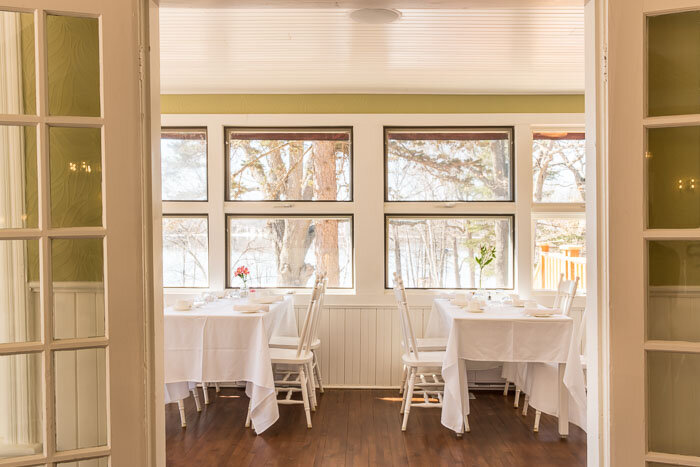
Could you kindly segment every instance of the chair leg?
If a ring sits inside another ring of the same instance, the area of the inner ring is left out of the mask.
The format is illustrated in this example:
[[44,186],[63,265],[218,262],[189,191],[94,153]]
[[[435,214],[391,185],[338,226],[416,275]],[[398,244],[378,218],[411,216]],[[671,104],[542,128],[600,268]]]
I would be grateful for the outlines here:
[[180,415],[181,425],[182,428],[186,428],[186,421],[185,412],[184,401],[182,400],[178,400],[178,406]]
[[503,393],[504,396],[507,396],[509,388],[509,383],[511,383],[507,380],[506,380]]
[[401,392],[403,396],[402,399],[402,403],[400,411],[400,414],[403,415],[405,411],[406,403],[406,396],[408,388],[408,378],[405,378],[404,382],[403,380],[402,392]]
[[529,404],[529,395],[526,394],[524,398],[522,413],[523,416],[526,416]]
[[215,383],[215,392],[218,393],[220,392],[220,386],[219,382],[215,382],[214,385]]
[[520,407],[519,406],[519,402],[521,390],[516,384],[515,398],[514,396],[514,403],[513,407],[516,408]]
[[465,432],[470,432],[470,426],[468,420],[468,416],[466,415],[464,415],[464,422]]
[[315,370],[318,383],[318,385],[320,393],[324,393],[324,389],[321,372],[319,363],[317,358],[316,351],[312,352],[313,356],[313,366]]
[[210,403],[209,396],[208,392],[207,383],[203,382],[202,381],[202,386],[204,398],[205,405],[211,404]]
[[251,410],[252,400],[250,400],[249,403],[248,407],[246,420],[245,423],[245,427],[248,428],[251,426]]
[[196,385],[192,390],[193,396],[195,403],[197,412],[201,412],[202,408],[197,388],[196,389]]
[[299,369],[300,380],[301,384],[302,394],[303,401],[307,424],[307,428],[312,428],[311,417],[310,412],[309,397],[307,383],[303,364]]
[[306,367],[306,372],[309,376],[307,378],[307,385],[310,396],[311,410],[315,412],[316,410],[317,404],[315,386],[315,378],[313,377],[312,364],[313,363],[309,363]]
[[533,429],[534,432],[538,432],[539,430],[539,425],[540,421],[541,413],[538,409],[536,412],[534,424]]
[[406,431],[407,423],[410,411],[414,389],[415,377],[417,369],[415,368],[411,368],[409,377],[408,381],[408,385],[407,392],[405,396],[406,402],[405,408],[403,416],[402,431]]
[[403,394],[406,380],[407,374],[407,368],[404,364],[403,368],[400,386],[399,391],[399,395]]

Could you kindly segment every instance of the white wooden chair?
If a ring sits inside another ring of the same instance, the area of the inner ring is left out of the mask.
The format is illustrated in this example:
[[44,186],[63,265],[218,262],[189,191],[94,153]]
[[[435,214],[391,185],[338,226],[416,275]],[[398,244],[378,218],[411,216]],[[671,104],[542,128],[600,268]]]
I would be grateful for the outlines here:
[[[313,361],[311,377],[313,378],[314,386],[319,388],[320,392],[324,392],[322,376],[318,358],[318,350],[322,344],[318,336],[318,330],[322,308],[326,292],[328,279],[325,272],[317,277],[314,287],[320,287],[320,294],[318,302],[319,311],[315,315],[311,333],[311,348],[313,355]],[[298,347],[299,337],[284,337],[280,336],[271,338],[269,344],[271,348],[279,348],[294,349]]]
[[[445,351],[420,351],[418,347],[408,308],[405,301],[405,293],[402,280],[395,274],[395,291],[400,317],[400,321],[403,338],[402,342],[403,348],[402,363],[408,371],[408,376],[405,383],[401,412],[403,414],[402,431],[406,431],[410,411],[412,407],[442,407],[442,402],[444,391],[444,381],[441,376],[441,369]],[[414,394],[423,396],[423,402],[413,402]]]
[[[314,317],[318,310],[320,287],[314,287],[309,303],[301,332],[296,349],[274,348],[269,349],[273,370],[276,365],[283,365],[291,370],[283,372],[283,376],[279,379],[275,379],[276,395],[285,394],[285,398],[277,400],[278,404],[287,405],[303,404],[306,416],[307,428],[312,428],[311,415],[311,397],[315,403],[314,387],[311,376],[313,360],[313,354],[311,350],[311,336]],[[250,402],[245,427],[251,426]],[[302,400],[292,399],[292,394],[301,392]]]
[[[527,378],[528,393],[532,391],[533,384],[539,384],[558,385],[558,365],[549,363],[528,364],[526,380]],[[577,277],[573,280],[564,280],[564,276],[562,273],[555,300],[556,308],[559,308],[562,314],[566,316],[570,316],[571,310],[578,286],[579,278]],[[582,349],[582,339],[585,328],[585,309],[584,311],[577,335],[579,340],[577,348]],[[538,432],[541,413],[538,409],[536,413],[533,431]],[[522,413],[523,416],[527,415],[527,411],[529,406],[529,394],[525,395]],[[581,355],[582,364],[585,365],[585,357]]]
[[[197,412],[201,412],[202,408],[197,389],[196,385],[188,383],[183,384],[190,384],[189,392],[190,390],[194,399]],[[181,428],[186,428],[186,416],[185,412],[184,399],[178,399],[177,402],[180,416],[181,424]]]
[[[447,338],[443,337],[434,337],[432,338],[416,338],[417,349],[422,352],[439,351],[445,351],[447,343]],[[402,279],[397,273],[394,273],[395,283],[395,292],[397,289],[397,285],[400,283],[398,295],[396,295],[397,305],[403,303],[406,308],[408,313],[410,314],[407,303],[407,299]],[[403,394],[405,384],[408,374],[408,369],[404,364],[399,390],[399,394]]]

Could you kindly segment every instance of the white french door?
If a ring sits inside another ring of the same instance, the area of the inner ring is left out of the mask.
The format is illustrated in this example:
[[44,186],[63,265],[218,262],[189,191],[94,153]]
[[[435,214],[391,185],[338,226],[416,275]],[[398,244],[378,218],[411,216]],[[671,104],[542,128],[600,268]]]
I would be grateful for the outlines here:
[[153,464],[152,404],[150,306],[153,294],[149,243],[151,239],[149,154],[144,143],[151,112],[144,99],[144,47],[149,15],[141,0],[0,0],[0,465],[97,466],[136,466]]
[[611,465],[657,466],[670,465],[700,466],[700,0],[609,0],[609,161],[610,393],[610,439]]

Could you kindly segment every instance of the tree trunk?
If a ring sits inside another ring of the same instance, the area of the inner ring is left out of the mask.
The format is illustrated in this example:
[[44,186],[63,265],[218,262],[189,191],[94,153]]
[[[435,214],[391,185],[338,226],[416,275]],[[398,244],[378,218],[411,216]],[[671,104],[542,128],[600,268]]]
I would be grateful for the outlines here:
[[[495,275],[498,283],[505,285],[507,284],[508,268],[508,261],[507,261],[510,232],[506,224],[496,219],[495,234],[496,257],[494,261]],[[492,142],[492,150],[494,154],[502,153],[508,150],[507,146],[509,143],[506,139]],[[507,174],[507,168],[504,162],[504,158],[495,157],[494,162],[494,169],[497,174]],[[495,191],[498,197],[507,195],[507,188],[498,186]]]
[[453,261],[455,284],[455,288],[461,288],[460,262],[459,259],[458,247],[457,234],[453,238]]
[[[315,244],[316,261],[319,271],[327,273],[329,287],[336,287],[340,285],[338,230],[338,220],[322,220],[316,221]],[[337,188],[335,156],[335,143],[331,141],[314,141],[313,146],[314,181],[313,186],[315,200],[332,200],[336,199]]]

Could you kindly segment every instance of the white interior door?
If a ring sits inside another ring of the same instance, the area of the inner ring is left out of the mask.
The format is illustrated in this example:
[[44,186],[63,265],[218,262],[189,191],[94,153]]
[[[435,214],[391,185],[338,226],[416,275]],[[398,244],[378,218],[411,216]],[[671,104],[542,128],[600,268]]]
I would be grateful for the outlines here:
[[609,113],[610,313],[610,383],[611,465],[700,465],[700,183],[700,20],[700,0],[610,0],[609,33]]
[[141,0],[0,0],[0,465],[99,466],[152,465],[152,381],[149,377],[151,334],[148,310],[152,301],[150,187],[145,139],[150,117],[142,86],[144,73],[143,48],[148,12]]

